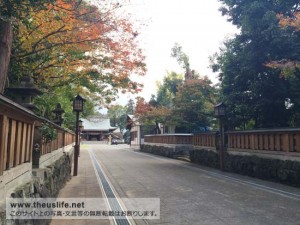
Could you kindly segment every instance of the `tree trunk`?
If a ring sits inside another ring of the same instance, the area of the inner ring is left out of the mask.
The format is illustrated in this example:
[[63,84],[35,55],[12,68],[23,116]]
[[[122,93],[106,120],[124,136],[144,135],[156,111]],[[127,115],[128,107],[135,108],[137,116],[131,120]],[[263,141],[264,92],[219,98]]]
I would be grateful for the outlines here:
[[12,31],[12,26],[10,22],[7,22],[0,19],[0,93],[3,94],[5,86],[7,80],[7,76],[8,72],[10,59],[11,53],[12,40],[13,36]]

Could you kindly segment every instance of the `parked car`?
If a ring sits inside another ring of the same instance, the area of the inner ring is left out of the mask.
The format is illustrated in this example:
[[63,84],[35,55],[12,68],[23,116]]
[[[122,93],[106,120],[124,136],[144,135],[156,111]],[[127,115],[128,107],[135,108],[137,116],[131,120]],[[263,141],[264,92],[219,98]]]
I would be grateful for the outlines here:
[[118,143],[117,139],[114,139],[113,137],[111,144],[113,145],[117,145]]

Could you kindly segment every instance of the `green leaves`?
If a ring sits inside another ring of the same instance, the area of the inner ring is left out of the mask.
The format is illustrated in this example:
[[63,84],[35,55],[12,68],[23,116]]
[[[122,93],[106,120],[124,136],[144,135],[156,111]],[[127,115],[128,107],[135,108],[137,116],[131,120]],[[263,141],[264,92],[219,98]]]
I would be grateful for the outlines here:
[[127,107],[119,105],[113,105],[109,107],[108,111],[108,115],[110,119],[111,125],[114,127],[119,127],[121,132],[122,131],[125,129],[127,120],[126,122],[127,117],[126,115]]
[[148,104],[143,98],[138,98],[135,113],[136,119],[137,117],[141,123],[150,125],[161,123],[168,127],[173,131],[189,133],[202,131],[204,127],[210,127],[213,122],[212,111],[213,113],[213,106],[215,105],[217,92],[215,88],[211,85],[211,81],[207,77],[191,80],[183,81],[182,76],[175,73],[171,73],[164,78],[163,83],[158,86],[157,99],[153,96]]
[[185,69],[191,68],[190,67],[189,62],[189,58],[187,54],[184,53],[181,46],[177,43],[176,42],[174,46],[171,50],[171,56],[175,58],[176,58],[176,59],[179,64],[180,65]]
[[178,90],[178,86],[182,85],[183,83],[183,76],[174,72],[170,72],[172,73],[169,73],[164,77],[163,82],[162,84],[158,84],[157,97],[157,101],[158,105],[159,105],[171,108],[173,105],[173,100]]
[[43,143],[49,143],[57,138],[57,133],[56,129],[53,128],[53,127],[46,123],[43,123],[41,127],[40,128],[40,129],[42,136]]
[[173,113],[180,118],[178,127],[181,127],[181,131],[190,132],[198,132],[204,127],[211,126],[213,117],[213,108],[216,101],[216,93],[215,89],[211,85],[211,81],[207,77],[203,77],[205,78],[186,81],[183,85],[180,86],[174,100],[174,108]]
[[90,2],[76,0],[34,1],[30,0],[20,1],[0,1],[0,5],[4,7],[0,9],[0,16],[11,8],[11,13],[15,18],[15,36],[12,50],[9,76],[10,84],[17,82],[21,76],[30,74],[34,79],[36,84],[42,91],[56,93],[55,89],[70,85],[79,92],[91,98],[97,97],[97,103],[110,103],[116,98],[119,91],[136,93],[141,91],[142,85],[130,79],[131,74],[144,75],[146,69],[143,53],[139,47],[137,42],[133,36],[134,24],[125,13],[119,14],[120,5],[111,1],[100,1],[97,8]]
[[292,12],[298,1],[294,0],[282,1],[275,1],[243,0],[239,1],[233,0],[221,0],[224,5],[222,12],[229,17],[233,23],[241,28],[241,33],[237,35],[234,39],[227,41],[212,67],[220,72],[222,99],[228,107],[228,124],[231,129],[238,128],[244,128],[251,124],[255,127],[270,127],[287,126],[290,118],[290,110],[285,107],[286,98],[290,98],[289,82],[285,79],[281,77],[279,70],[269,68],[264,65],[272,59],[285,58],[289,55],[297,53],[297,41],[299,44],[299,37],[289,30],[284,30],[280,28],[278,21],[277,14],[282,12],[288,14]]

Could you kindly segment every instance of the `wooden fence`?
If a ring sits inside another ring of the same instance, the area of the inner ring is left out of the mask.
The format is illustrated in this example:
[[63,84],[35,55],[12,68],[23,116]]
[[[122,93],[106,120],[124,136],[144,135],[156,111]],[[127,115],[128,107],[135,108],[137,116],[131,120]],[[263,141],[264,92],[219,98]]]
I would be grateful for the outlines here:
[[[37,116],[31,111],[21,106],[1,95],[0,96],[0,176],[5,171],[24,163],[32,162],[32,157],[34,145],[36,143],[41,143],[41,155],[49,153],[64,146],[69,145],[74,142],[74,134],[59,127],[47,120]],[[48,122],[57,132],[57,138],[49,143],[42,143],[38,125],[43,122]]]
[[149,135],[145,135],[145,137],[144,141],[148,143],[172,144],[185,144],[197,146],[215,147],[216,138],[215,137],[215,133],[202,133],[198,134],[169,134]]
[[193,137],[193,145],[196,146],[214,147],[216,147],[216,134],[212,132],[208,132],[210,133],[203,133],[195,134]]
[[[231,131],[225,133],[225,145],[228,150],[235,151],[235,150],[256,151],[283,152],[300,153],[300,129],[270,129],[268,130],[260,130],[238,131]],[[145,135],[145,143],[175,144],[190,144],[196,147],[211,147],[215,148],[218,141],[214,132],[209,133],[189,134],[174,134],[152,135]]]
[[34,127],[34,123],[33,119],[25,121],[23,120],[27,118],[23,116],[22,120],[17,118],[13,115],[10,115],[10,117],[4,115],[0,115],[0,135],[1,139],[0,146],[0,175],[2,175],[4,170],[7,170],[11,168],[21,164],[25,162],[30,162],[32,156],[31,151],[33,144]]
[[145,135],[144,140],[144,142],[153,143],[172,144],[192,144],[193,135],[191,134],[161,134],[159,135]]
[[40,147],[41,154],[39,155],[44,155],[58,149],[62,148],[75,142],[75,138],[74,134],[67,131],[63,129],[56,126],[53,127],[55,130],[56,128],[57,136],[55,139],[48,143],[44,143],[41,139],[41,149]]
[[228,140],[228,149],[231,150],[243,149],[250,150],[277,151],[278,152],[296,152],[300,153],[300,129],[275,129],[273,130],[257,130],[247,131],[231,132],[227,132]]

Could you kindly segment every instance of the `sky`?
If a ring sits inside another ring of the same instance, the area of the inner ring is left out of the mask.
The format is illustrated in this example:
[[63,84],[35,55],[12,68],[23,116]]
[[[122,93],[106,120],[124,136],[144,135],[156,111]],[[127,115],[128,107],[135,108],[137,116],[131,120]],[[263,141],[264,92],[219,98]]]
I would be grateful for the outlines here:
[[[217,81],[217,77],[209,68],[209,57],[219,50],[224,40],[233,36],[238,30],[230,23],[226,21],[226,17],[222,17],[221,13],[218,10],[222,4],[216,0],[130,0],[131,4],[126,9],[132,14],[133,20],[136,20],[145,25],[141,29],[138,37],[140,47],[142,48],[146,57],[147,71],[146,76],[138,78],[133,77],[133,79],[144,83],[144,90],[138,95],[143,97],[148,101],[152,94],[156,94],[157,86],[157,81],[162,81],[167,72],[173,71],[179,73],[184,73],[184,71],[178,64],[175,58],[171,58],[171,50],[176,42],[182,47],[183,52],[189,56],[191,69],[195,70],[202,75],[207,75],[215,84]],[[135,98],[131,95],[125,93],[116,103],[125,105],[129,98]]]

